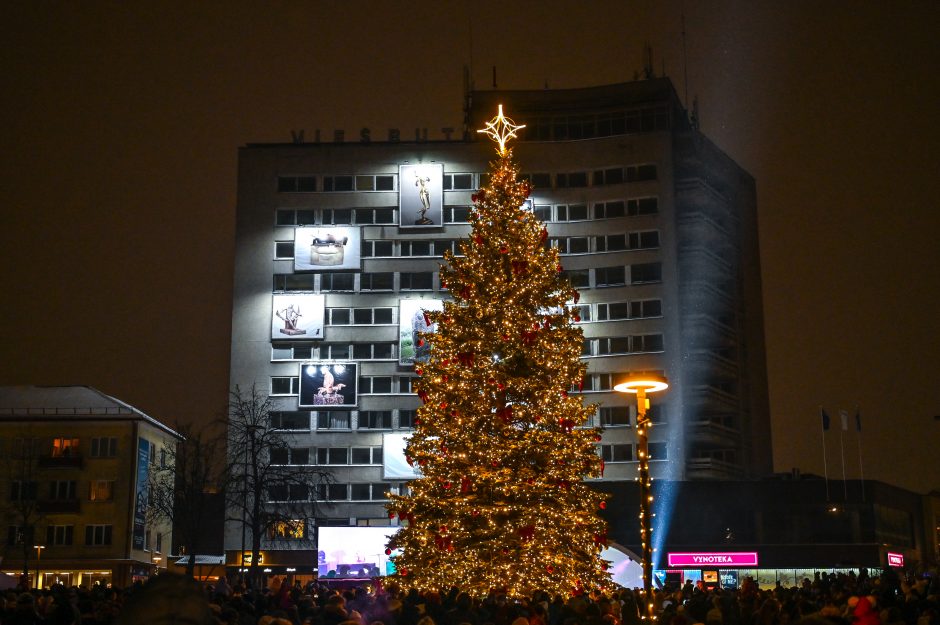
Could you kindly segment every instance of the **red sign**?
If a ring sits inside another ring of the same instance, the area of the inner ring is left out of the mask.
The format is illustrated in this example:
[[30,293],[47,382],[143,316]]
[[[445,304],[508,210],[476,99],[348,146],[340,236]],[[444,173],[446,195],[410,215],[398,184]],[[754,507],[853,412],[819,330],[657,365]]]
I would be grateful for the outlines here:
[[692,553],[670,553],[666,554],[669,568],[732,567],[748,567],[757,566],[758,562],[757,552],[714,552]]
[[887,555],[888,561],[888,565],[892,567],[904,567],[904,558],[903,554],[898,553],[888,552]]

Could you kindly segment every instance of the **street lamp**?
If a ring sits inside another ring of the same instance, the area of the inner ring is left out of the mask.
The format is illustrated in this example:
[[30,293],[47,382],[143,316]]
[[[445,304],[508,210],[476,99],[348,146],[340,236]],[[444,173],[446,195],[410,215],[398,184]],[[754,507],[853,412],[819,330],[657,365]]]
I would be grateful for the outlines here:
[[661,374],[629,373],[615,379],[614,391],[637,394],[637,452],[639,463],[640,501],[640,530],[642,549],[642,559],[645,601],[644,619],[656,620],[653,592],[651,507],[653,500],[649,467],[648,434],[651,423],[647,415],[649,404],[648,394],[668,389],[668,379]]
[[41,590],[41,583],[40,579],[41,573],[40,569],[41,551],[42,549],[46,548],[45,545],[36,545],[32,546],[37,550],[37,559],[36,582],[36,588]]

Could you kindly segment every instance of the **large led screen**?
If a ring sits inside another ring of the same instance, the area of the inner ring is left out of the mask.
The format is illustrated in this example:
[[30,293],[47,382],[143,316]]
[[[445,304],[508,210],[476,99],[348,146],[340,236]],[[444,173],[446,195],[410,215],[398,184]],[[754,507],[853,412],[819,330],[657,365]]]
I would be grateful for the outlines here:
[[274,294],[273,299],[271,318],[271,339],[276,340],[306,340],[323,339],[325,296],[314,294]]
[[[368,580],[374,577],[393,574],[395,570],[390,558],[385,552],[388,541],[400,529],[394,526],[376,527],[320,526],[318,530],[318,573],[320,578],[361,579]],[[400,552],[396,549],[392,555]]]
[[382,444],[383,454],[383,480],[410,480],[421,476],[416,468],[408,464],[405,454],[405,448],[411,433],[389,432],[383,434]]
[[357,404],[357,364],[352,362],[329,362],[319,361],[300,364],[300,382],[299,407],[324,409],[339,408],[354,408]]
[[438,311],[443,310],[443,301],[438,299],[401,299],[400,303],[399,318],[399,363],[404,366],[418,362],[426,362],[430,355],[430,342],[420,337],[420,332],[428,332],[432,333],[436,331],[436,324],[429,322],[425,315],[425,311]]
[[360,246],[361,232],[359,228],[351,227],[297,227],[294,232],[294,271],[320,271],[359,270],[361,266],[361,257]]
[[417,165],[402,165],[399,169],[399,225],[403,228],[422,228],[442,226],[443,204],[443,164],[419,164]]

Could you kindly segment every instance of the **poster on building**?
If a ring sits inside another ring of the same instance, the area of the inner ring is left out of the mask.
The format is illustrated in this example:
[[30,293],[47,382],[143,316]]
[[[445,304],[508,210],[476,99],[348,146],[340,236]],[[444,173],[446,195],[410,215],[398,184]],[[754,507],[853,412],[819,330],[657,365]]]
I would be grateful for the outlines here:
[[346,226],[342,227],[299,227],[294,229],[294,271],[324,271],[361,270],[361,255],[360,248],[361,232],[360,228]]
[[401,165],[399,169],[399,224],[401,228],[425,228],[442,226],[443,206],[443,164],[419,164],[417,165]]
[[145,541],[147,521],[149,474],[151,447],[149,441],[139,437],[138,444],[137,465],[135,491],[135,500],[132,539],[133,548],[141,550],[146,548]]
[[300,293],[296,294],[273,294],[271,318],[271,340],[318,340],[323,338],[325,295]]
[[401,299],[400,303],[399,318],[399,365],[408,365],[418,362],[426,362],[430,354],[430,343],[420,337],[420,332],[436,332],[436,324],[430,323],[424,312],[443,310],[443,300],[437,299]]
[[342,409],[355,408],[357,404],[357,364],[353,362],[334,362],[319,361],[300,364],[299,407],[306,408],[329,409],[333,408]]
[[410,480],[422,476],[417,468],[409,464],[405,455],[405,448],[410,437],[411,432],[385,432],[382,437],[383,480]]

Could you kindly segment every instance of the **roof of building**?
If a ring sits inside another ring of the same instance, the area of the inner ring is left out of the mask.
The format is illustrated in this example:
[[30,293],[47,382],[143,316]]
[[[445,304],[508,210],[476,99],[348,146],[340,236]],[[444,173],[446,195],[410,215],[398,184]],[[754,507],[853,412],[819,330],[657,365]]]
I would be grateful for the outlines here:
[[65,417],[92,418],[99,420],[143,420],[177,437],[182,438],[178,433],[161,422],[129,404],[89,386],[27,386],[0,386],[0,421],[28,417],[33,420],[57,420]]

